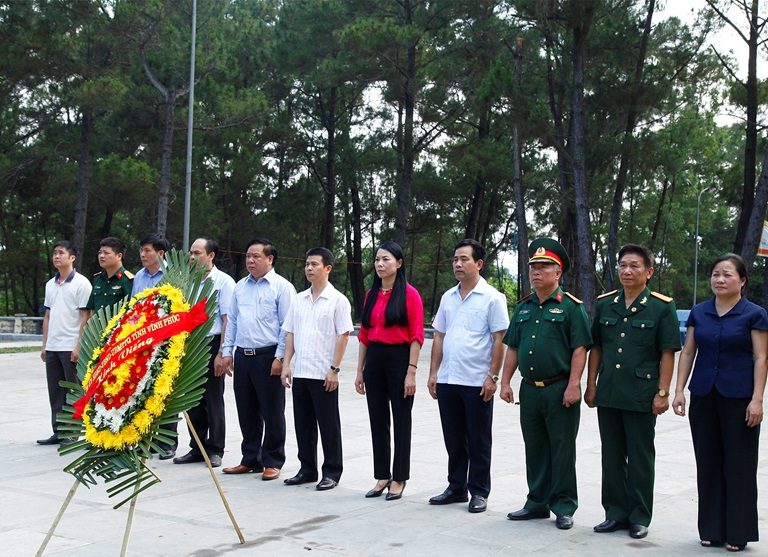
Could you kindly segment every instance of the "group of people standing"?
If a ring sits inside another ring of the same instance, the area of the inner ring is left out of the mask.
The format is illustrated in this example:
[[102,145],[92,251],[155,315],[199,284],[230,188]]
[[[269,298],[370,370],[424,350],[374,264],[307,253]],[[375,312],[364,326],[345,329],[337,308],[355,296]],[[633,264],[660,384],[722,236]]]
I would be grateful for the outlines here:
[[[481,276],[487,254],[479,242],[467,238],[455,245],[452,266],[457,285],[445,292],[433,320],[434,333],[427,384],[428,393],[437,400],[448,459],[447,488],[428,500],[432,506],[468,502],[469,513],[485,512],[490,491],[493,402],[498,385],[503,402],[515,402],[510,379],[520,369],[520,420],[525,448],[528,494],[522,508],[507,515],[515,521],[555,517],[557,529],[571,529],[578,502],[575,463],[583,371],[587,369],[584,403],[597,409],[602,455],[602,501],[606,519],[593,529],[600,534],[627,529],[632,538],[645,538],[652,517],[655,468],[655,422],[668,409],[676,353],[681,347],[674,300],[647,288],[654,271],[654,256],[644,245],[624,245],[618,254],[621,288],[598,297],[591,323],[581,301],[560,287],[560,278],[571,266],[565,249],[555,240],[540,237],[528,246],[532,293],[518,302],[509,317],[506,298]],[[222,469],[225,474],[261,473],[263,481],[278,479],[285,462],[285,390],[291,389],[300,468],[285,484],[315,483],[318,491],[334,489],[344,470],[338,398],[340,364],[353,328],[350,303],[329,281],[335,258],[325,247],[313,248],[306,252],[305,275],[311,287],[298,294],[291,283],[276,273],[277,249],[267,238],[255,238],[246,247],[247,276],[237,282],[214,266],[218,248],[212,239],[200,238],[191,246],[190,257],[203,267],[219,294],[219,310],[211,336],[211,360],[205,398],[190,414],[212,465],[220,467],[224,446],[224,375],[234,375],[233,386],[242,436],[240,464]],[[738,551],[757,538],[757,454],[768,358],[768,317],[765,310],[744,298],[748,270],[742,257],[730,253],[716,260],[710,273],[714,298],[694,307],[689,317],[672,406],[677,415],[686,415],[685,387],[691,377],[690,421],[697,465],[700,544]],[[386,241],[375,252],[373,285],[366,295],[359,334],[359,354],[354,387],[367,400],[376,482],[364,497],[402,498],[410,472],[411,417],[424,332],[423,302],[417,290],[407,282],[402,247]],[[59,272],[46,286],[43,356],[50,386],[76,358],[78,333],[99,300],[121,299],[131,278],[111,252],[120,249],[103,239],[98,258],[104,270],[91,285],[73,270],[76,255],[65,241],[54,246],[53,262]],[[140,247],[143,267],[133,280],[132,294],[162,279],[161,259],[168,246],[163,238],[152,237]],[[204,460],[202,454],[192,442],[190,452],[173,460],[177,465]],[[70,344],[59,343],[57,324],[67,322]],[[39,443],[56,443],[55,404],[63,405],[51,394],[54,436]],[[317,463],[318,430],[325,460]],[[63,318],[63,299],[76,309]],[[168,446],[161,458],[173,456],[176,448]]]

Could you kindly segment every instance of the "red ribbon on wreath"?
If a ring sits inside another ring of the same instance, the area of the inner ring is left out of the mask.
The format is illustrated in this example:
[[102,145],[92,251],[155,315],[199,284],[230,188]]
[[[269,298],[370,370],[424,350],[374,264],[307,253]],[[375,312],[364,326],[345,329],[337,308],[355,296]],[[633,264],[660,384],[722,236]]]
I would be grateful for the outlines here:
[[178,334],[185,332],[190,332],[209,319],[205,309],[207,299],[203,299],[187,312],[174,313],[145,325],[120,341],[109,342],[104,348],[100,356],[99,361],[92,374],[85,394],[73,404],[74,408],[73,418],[80,419],[85,408],[90,400],[112,371],[140,351],[158,344]]

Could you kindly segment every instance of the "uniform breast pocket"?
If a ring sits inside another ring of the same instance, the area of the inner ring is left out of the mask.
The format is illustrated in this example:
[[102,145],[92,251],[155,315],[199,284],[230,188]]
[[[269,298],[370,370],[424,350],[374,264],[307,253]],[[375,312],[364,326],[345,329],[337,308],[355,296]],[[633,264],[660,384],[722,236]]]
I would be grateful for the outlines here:
[[564,313],[545,313],[542,317],[543,322],[545,327],[544,328],[543,336],[548,338],[559,339],[565,338],[566,317]]
[[634,319],[631,324],[632,325],[630,337],[630,341],[634,344],[640,346],[651,346],[655,344],[656,325],[654,321],[650,320]]
[[515,318],[515,323],[524,323],[530,320],[531,314],[529,313],[519,313]]

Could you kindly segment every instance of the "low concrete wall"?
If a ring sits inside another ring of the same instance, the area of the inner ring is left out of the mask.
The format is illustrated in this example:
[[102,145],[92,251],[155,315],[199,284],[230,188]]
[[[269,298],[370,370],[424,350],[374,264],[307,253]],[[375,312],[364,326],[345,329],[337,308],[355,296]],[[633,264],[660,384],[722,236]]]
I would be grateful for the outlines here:
[[42,317],[31,317],[24,314],[18,314],[13,316],[0,316],[0,334],[29,335],[42,335]]

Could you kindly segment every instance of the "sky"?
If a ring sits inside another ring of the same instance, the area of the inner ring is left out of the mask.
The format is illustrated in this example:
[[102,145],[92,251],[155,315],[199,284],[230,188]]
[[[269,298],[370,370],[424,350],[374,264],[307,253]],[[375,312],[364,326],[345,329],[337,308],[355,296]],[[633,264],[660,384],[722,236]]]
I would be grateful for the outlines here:
[[[711,37],[709,43],[717,46],[719,52],[730,52],[739,65],[738,77],[746,79],[747,45],[729,25],[725,24],[722,28]],[[687,23],[692,23],[695,18],[695,14],[707,6],[706,0],[661,0],[662,9],[654,14],[654,19],[658,21],[675,16]],[[732,22],[746,31],[748,22],[745,15],[740,10],[729,6],[730,2],[726,0],[720,0],[719,4],[727,8],[725,12]],[[757,66],[759,78],[765,78],[768,74],[768,64],[766,60],[767,51],[764,46],[759,57]],[[761,5],[765,9],[765,3],[761,1]],[[766,17],[766,13],[761,16]]]

